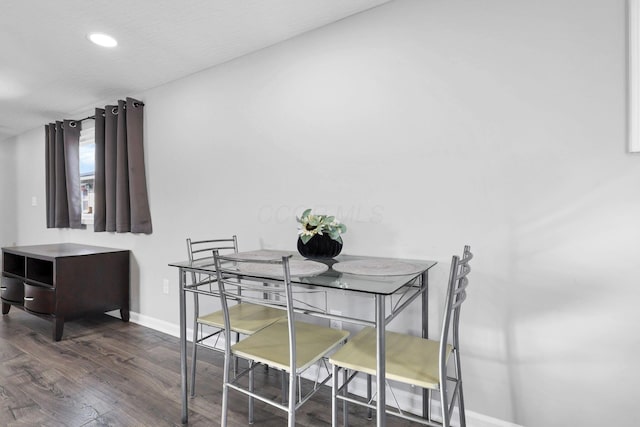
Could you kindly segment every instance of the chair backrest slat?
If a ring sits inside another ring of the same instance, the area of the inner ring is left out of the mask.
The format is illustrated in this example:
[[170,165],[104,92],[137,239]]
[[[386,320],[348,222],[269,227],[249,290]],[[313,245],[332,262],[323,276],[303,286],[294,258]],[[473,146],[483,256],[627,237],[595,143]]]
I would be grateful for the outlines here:
[[[234,300],[250,302],[256,302],[266,294],[270,298],[266,300],[262,299],[262,304],[281,309],[286,311],[289,331],[289,352],[290,372],[295,375],[296,369],[296,356],[294,310],[289,264],[290,255],[275,259],[262,260],[250,259],[239,259],[232,256],[220,255],[218,251],[214,250],[213,255],[225,321],[226,330],[225,350],[230,357],[229,307],[228,300]],[[269,268],[269,274],[262,279],[248,279],[243,274],[243,269],[249,269],[253,272],[262,265],[264,266],[275,265],[282,267],[282,275],[275,278],[272,274],[273,270]]]
[[[471,270],[469,263],[473,256],[470,250],[470,246],[466,245],[464,249],[462,257],[453,256],[451,266],[443,315],[443,319],[440,340],[440,355],[439,360],[440,378],[446,378],[446,361],[447,345],[450,343],[457,352],[459,348],[459,340],[458,336],[460,312],[462,304],[466,299],[466,290],[469,284],[469,280],[468,276]],[[450,330],[452,338],[449,342]]]
[[[220,251],[232,251],[236,254],[238,251],[237,238],[235,235],[230,238],[220,239],[192,240],[191,238],[187,238],[187,247],[189,259],[191,262],[209,259],[213,260],[213,253],[212,251],[216,249]],[[201,256],[202,253],[205,256]]]
[[460,294],[456,301],[453,303],[452,308],[452,309],[456,309],[457,308],[466,300],[466,292],[462,292],[464,293]]
[[[190,263],[210,261],[213,265],[213,250],[238,253],[237,236],[234,234],[231,238],[217,239],[193,240],[190,238],[186,238],[188,257]],[[195,272],[191,272],[192,285],[196,286],[209,285],[209,291],[215,292],[211,288],[212,281],[210,276],[204,278]],[[196,298],[195,302],[197,305],[197,293]]]

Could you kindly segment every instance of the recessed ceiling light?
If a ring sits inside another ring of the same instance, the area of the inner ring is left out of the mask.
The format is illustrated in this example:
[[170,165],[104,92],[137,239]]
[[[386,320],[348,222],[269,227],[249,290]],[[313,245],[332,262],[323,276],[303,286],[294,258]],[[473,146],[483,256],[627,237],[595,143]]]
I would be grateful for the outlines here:
[[88,35],[89,40],[96,44],[100,46],[107,47],[113,47],[117,46],[117,41],[112,37],[106,34],[100,33],[92,33]]

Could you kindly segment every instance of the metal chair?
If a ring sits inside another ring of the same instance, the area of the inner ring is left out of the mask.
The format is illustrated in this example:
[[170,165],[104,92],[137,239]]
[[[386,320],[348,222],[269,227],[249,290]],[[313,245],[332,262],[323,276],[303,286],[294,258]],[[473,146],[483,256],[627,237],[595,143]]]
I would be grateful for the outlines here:
[[[253,423],[253,410],[254,398],[288,413],[288,427],[295,427],[295,411],[317,391],[330,380],[331,374],[325,363],[326,376],[320,380],[320,367],[311,390],[303,391],[302,374],[315,364],[325,362],[324,357],[345,341],[349,334],[345,331],[296,320],[296,314],[306,311],[295,307],[291,280],[290,255],[274,260],[240,260],[236,258],[222,256],[214,252],[215,266],[226,326],[231,324],[229,301],[237,299],[267,304],[286,313],[286,318],[275,323],[232,345],[229,340],[230,332],[228,327],[226,334],[221,426],[227,426],[227,414],[230,389],[243,394],[249,397],[249,423]],[[288,375],[288,395],[285,403],[276,396],[256,392],[253,379],[253,372],[260,364],[280,370]],[[229,372],[231,361],[236,357],[249,361],[249,368],[232,377]],[[261,277],[258,281],[247,280],[247,271],[253,272],[250,276],[255,277],[257,273]],[[263,274],[255,272],[266,271],[270,272]],[[262,297],[264,293],[268,294],[267,298]],[[248,384],[244,377],[248,375]]]
[[[199,303],[200,293],[194,291],[194,310],[192,360],[191,373],[191,396],[195,396],[195,382],[197,358],[197,348],[202,347],[222,352],[225,350],[216,346],[217,341],[225,327],[223,314],[222,310],[200,315]],[[235,342],[239,341],[241,335],[250,335],[284,317],[282,311],[256,304],[237,304],[230,307],[231,331],[235,333]],[[189,261],[193,264],[213,265],[213,250],[234,253],[238,252],[237,238],[234,234],[233,238],[201,240],[197,241],[187,238],[187,245]],[[208,294],[218,296],[218,288],[214,278],[208,275],[201,275],[191,272],[191,287],[198,290],[203,290]],[[215,337],[216,341],[211,345],[205,342]],[[208,333],[205,334],[205,327]]]
[[[457,400],[461,427],[466,426],[459,349],[459,330],[460,308],[466,297],[466,290],[470,269],[469,262],[473,257],[469,246],[465,246],[462,258],[454,256],[452,261],[444,311],[440,340],[436,341],[394,332],[386,332],[386,384],[395,381],[426,389],[429,401],[426,412],[422,417],[402,411],[398,404],[396,409],[387,409],[387,413],[410,421],[427,425],[450,427],[451,417]],[[344,401],[343,412],[344,425],[347,425],[347,402],[358,404],[375,410],[375,406],[369,401],[348,395],[348,385],[358,373],[376,375],[376,338],[375,329],[368,327],[361,331],[328,359],[333,365],[332,425],[337,427],[338,413],[338,401]],[[432,390],[440,393],[440,422],[433,421],[431,414],[431,400]],[[338,385],[338,372],[343,369],[344,379],[342,386]],[[448,374],[448,360],[453,357],[453,375]],[[454,383],[453,391],[449,392],[447,383]]]

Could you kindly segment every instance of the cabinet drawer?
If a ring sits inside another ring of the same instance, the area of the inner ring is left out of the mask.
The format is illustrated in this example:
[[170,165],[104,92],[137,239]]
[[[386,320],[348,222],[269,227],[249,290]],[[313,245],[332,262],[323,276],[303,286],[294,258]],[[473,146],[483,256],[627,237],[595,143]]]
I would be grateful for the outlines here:
[[54,310],[54,289],[24,284],[24,307],[28,310],[39,313],[46,314],[51,314]]
[[14,278],[2,277],[1,282],[0,291],[0,295],[4,300],[12,302],[21,303],[23,302],[24,292],[24,285],[22,280]]

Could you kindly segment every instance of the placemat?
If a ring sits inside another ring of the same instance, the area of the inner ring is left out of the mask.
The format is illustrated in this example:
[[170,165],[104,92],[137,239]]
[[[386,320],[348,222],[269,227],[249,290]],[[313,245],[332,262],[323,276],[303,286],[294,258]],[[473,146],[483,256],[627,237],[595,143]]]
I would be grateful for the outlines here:
[[[322,273],[328,270],[328,266],[322,263],[306,260],[290,260],[289,263],[290,275],[293,277],[299,277],[314,276]],[[239,271],[249,274],[253,274],[261,276],[280,278],[283,277],[283,270],[282,265],[274,264],[245,263],[240,265]]]
[[386,276],[405,275],[418,273],[422,271],[424,267],[405,262],[393,260],[360,260],[340,262],[333,264],[332,268],[338,272],[358,275],[381,276]]
[[242,260],[280,260],[284,256],[288,255],[288,253],[283,251],[281,253],[271,250],[253,250],[255,251],[241,252],[233,254],[229,254],[223,255],[227,258]]

